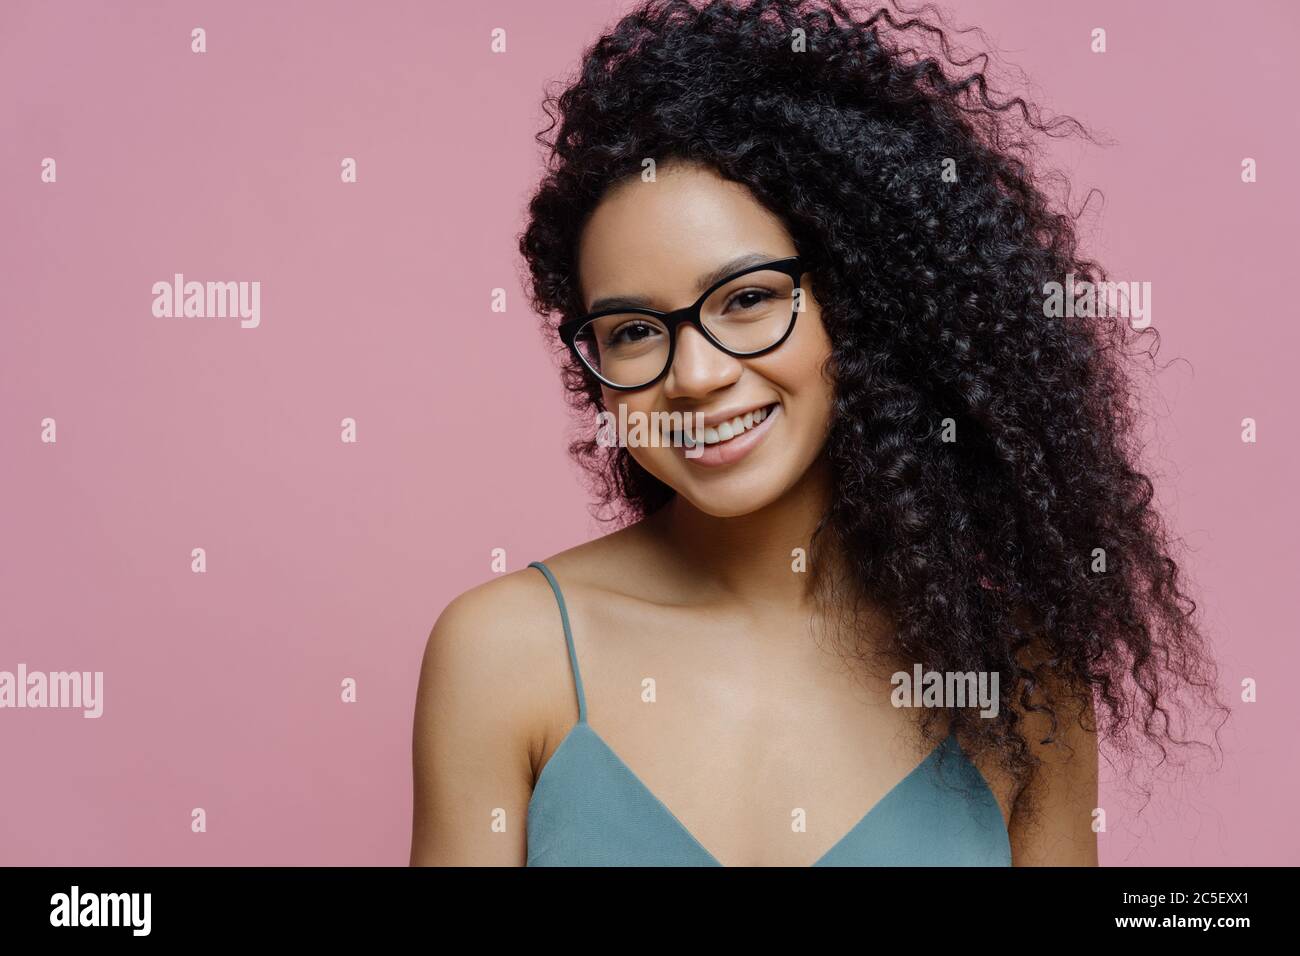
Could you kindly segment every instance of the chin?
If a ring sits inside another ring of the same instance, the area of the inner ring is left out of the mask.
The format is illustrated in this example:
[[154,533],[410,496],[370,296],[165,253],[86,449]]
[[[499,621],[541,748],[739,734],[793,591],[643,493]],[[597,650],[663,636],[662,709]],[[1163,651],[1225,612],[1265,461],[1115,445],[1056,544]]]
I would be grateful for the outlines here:
[[692,500],[693,506],[702,513],[714,518],[723,519],[738,518],[761,510],[762,506],[756,507],[747,502],[712,503],[708,501]]
[[779,499],[788,485],[769,476],[739,476],[727,481],[720,481],[708,487],[700,487],[694,482],[677,486],[675,490],[701,512],[715,518],[735,518],[758,512]]

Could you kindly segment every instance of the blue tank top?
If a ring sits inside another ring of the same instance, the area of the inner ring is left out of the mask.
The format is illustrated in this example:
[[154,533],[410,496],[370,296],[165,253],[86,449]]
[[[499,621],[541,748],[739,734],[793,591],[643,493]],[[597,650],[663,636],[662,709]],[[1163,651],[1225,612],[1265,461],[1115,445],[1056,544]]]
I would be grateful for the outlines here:
[[[536,781],[527,811],[527,866],[723,866],[636,775],[587,722],[586,703],[565,602],[555,577],[542,562],[530,563],[546,576],[559,606],[579,707],[579,718],[546,763]],[[1010,840],[999,805],[983,777],[951,734],[812,865],[817,866],[1011,866]],[[957,779],[939,778],[940,766],[954,769]]]

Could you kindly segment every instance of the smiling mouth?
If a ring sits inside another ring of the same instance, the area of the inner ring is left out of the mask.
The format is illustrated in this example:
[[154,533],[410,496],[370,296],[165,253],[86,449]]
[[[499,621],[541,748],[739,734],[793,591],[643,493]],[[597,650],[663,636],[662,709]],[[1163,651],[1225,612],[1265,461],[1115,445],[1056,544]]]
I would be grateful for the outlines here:
[[765,421],[774,411],[780,403],[774,402],[766,406],[736,417],[717,426],[704,427],[701,434],[687,435],[682,430],[667,432],[669,440],[674,445],[689,448],[700,446],[707,448],[722,445],[745,434]]

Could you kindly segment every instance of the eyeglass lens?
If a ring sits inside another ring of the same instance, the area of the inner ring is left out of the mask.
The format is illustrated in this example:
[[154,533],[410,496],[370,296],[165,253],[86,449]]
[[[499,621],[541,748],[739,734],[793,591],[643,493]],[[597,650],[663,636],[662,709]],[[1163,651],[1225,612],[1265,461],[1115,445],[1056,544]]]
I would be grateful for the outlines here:
[[[795,315],[795,280],[788,274],[774,270],[760,270],[742,275],[714,290],[701,306],[701,321],[709,333],[728,350],[737,353],[753,353],[769,348],[786,334]],[[619,386],[632,387],[652,381],[666,369],[670,352],[670,334],[665,324],[654,316],[632,312],[598,317],[582,326],[575,337],[575,344],[587,365],[605,380]]]

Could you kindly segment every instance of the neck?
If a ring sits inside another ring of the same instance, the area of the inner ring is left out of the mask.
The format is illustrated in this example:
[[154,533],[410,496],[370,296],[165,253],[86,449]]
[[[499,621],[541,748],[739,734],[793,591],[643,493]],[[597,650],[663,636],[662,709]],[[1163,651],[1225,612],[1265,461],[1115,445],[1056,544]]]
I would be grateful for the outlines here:
[[[832,487],[829,463],[821,456],[789,491],[763,509],[740,516],[720,518],[704,513],[678,493],[654,518],[683,578],[689,579],[692,590],[710,598],[742,601],[749,605],[803,609],[811,603],[809,553],[812,533],[830,501]],[[796,554],[794,549],[802,549],[802,563]]]

